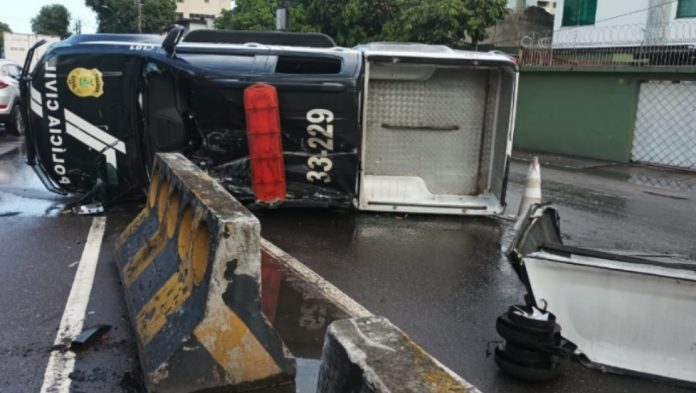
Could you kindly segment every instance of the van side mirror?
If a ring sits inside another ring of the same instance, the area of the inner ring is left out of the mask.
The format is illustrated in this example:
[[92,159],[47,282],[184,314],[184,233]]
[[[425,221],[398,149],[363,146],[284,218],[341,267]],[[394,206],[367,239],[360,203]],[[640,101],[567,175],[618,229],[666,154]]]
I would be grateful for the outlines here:
[[183,36],[184,31],[184,27],[180,25],[174,25],[169,31],[165,37],[162,43],[163,48],[170,57],[174,57],[176,46],[179,42]]

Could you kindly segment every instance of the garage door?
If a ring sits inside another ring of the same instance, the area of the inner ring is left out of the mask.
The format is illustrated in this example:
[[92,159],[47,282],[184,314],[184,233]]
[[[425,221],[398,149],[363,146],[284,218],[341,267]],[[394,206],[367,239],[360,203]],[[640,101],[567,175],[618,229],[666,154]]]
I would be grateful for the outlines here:
[[684,81],[678,83],[659,81],[649,81],[641,84],[634,134],[634,139],[632,151],[632,161],[696,170],[696,83]]

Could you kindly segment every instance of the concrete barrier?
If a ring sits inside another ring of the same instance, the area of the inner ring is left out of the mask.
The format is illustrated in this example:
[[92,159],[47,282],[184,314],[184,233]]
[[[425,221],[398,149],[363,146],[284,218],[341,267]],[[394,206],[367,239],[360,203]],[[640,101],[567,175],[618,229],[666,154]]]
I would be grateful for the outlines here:
[[336,321],[330,325],[325,337],[317,393],[337,393],[350,392],[373,393],[439,393],[443,392],[452,393],[464,392],[480,393],[477,389],[440,363],[428,354],[400,330],[383,317],[369,317]]
[[180,154],[157,154],[146,206],[116,240],[116,259],[124,288],[127,305],[137,338],[140,359],[149,392],[193,392],[203,390],[232,392],[253,391],[294,392],[295,362],[283,343],[261,312],[260,289],[260,225],[257,219],[215,181]]

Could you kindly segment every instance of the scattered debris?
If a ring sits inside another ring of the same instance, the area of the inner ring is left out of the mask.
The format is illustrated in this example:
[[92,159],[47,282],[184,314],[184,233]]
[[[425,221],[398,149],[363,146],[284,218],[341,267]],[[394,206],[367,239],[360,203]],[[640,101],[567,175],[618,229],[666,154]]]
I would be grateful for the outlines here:
[[50,347],[49,348],[48,352],[58,351],[62,352],[67,350],[68,348],[68,346],[64,344],[55,344]]
[[79,262],[79,260],[75,261],[68,265],[68,268],[72,268],[76,266]]
[[81,382],[85,381],[86,377],[86,376],[83,370],[78,369],[69,373],[68,377],[72,380],[77,382]]
[[84,350],[100,338],[110,330],[112,326],[105,324],[101,324],[83,330],[76,338],[72,341],[70,349],[75,350]]
[[527,290],[526,302],[529,307],[537,307],[543,301],[556,316],[558,324],[563,325],[564,337],[577,346],[577,354],[585,365],[622,374],[631,374],[696,386],[696,358],[694,354],[694,328],[696,321],[696,261],[677,255],[635,251],[595,249],[564,245],[562,241],[558,213],[552,206],[536,204],[516,224],[518,230],[508,250],[507,256]]
[[91,215],[100,214],[104,212],[104,206],[100,203],[94,203],[90,204],[81,205],[73,207],[73,212],[80,215]]
[[504,373],[520,379],[531,381],[547,381],[555,379],[560,375],[566,360],[576,347],[561,337],[561,328],[553,314],[532,306],[511,306],[509,310],[498,318],[496,324],[497,333],[505,340],[495,348],[495,362]]

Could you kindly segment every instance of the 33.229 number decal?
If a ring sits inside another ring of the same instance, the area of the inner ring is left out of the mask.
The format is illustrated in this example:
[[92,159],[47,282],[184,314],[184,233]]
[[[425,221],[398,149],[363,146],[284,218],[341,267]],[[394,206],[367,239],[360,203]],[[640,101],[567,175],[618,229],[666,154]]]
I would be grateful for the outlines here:
[[306,177],[308,181],[316,182],[321,181],[325,183],[331,183],[331,177],[329,173],[333,167],[333,163],[328,156],[334,150],[333,135],[333,125],[334,115],[331,110],[323,109],[313,109],[307,112],[307,119],[310,123],[306,129],[309,136],[307,140],[307,146],[317,153],[308,158],[307,165],[310,169],[307,173]]

